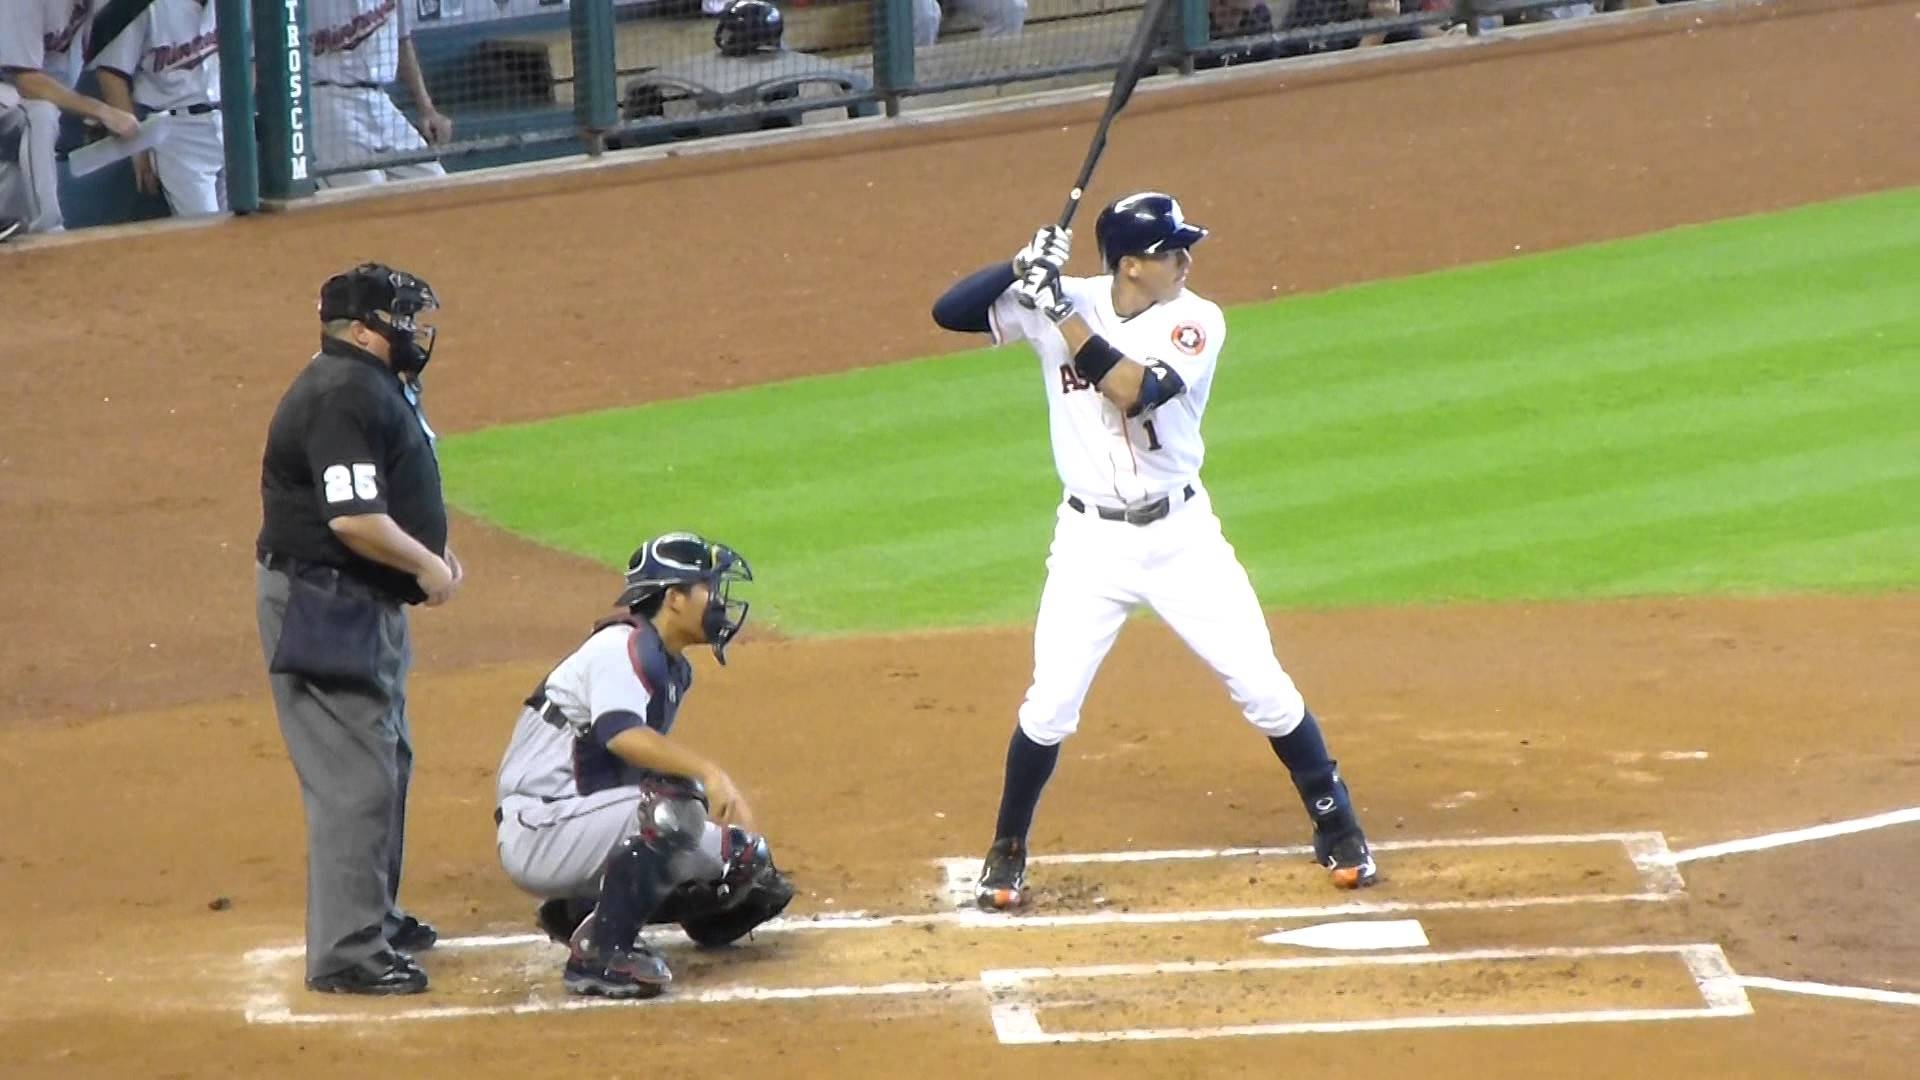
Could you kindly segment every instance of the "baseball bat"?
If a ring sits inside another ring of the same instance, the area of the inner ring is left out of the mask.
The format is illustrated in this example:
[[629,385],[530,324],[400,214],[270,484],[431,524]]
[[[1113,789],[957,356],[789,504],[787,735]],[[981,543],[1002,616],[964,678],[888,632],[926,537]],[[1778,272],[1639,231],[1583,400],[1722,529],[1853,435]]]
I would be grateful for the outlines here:
[[[1140,79],[1146,72],[1149,60],[1156,44],[1155,36],[1171,0],[1145,0],[1141,14],[1122,56],[1104,112],[1096,128],[1085,158],[1058,220],[1058,226],[1064,230],[1070,226],[1085,190],[1106,148],[1109,130],[1114,120],[1127,103]],[[1044,267],[1029,271],[1021,292],[1021,300],[1030,308],[1046,276]]]

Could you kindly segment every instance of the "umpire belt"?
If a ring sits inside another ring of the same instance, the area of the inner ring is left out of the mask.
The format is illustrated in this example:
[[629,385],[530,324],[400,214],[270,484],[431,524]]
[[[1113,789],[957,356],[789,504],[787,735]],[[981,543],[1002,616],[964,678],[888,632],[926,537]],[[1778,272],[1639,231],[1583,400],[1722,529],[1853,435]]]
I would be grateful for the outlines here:
[[[1118,508],[1093,505],[1092,510],[1101,520],[1123,522],[1138,526],[1147,525],[1167,517],[1173,508],[1173,495],[1164,495],[1159,498],[1143,504]],[[1086,514],[1089,510],[1088,504],[1076,496],[1070,496],[1066,500],[1067,506],[1079,513]],[[1180,493],[1182,505],[1195,497],[1195,489],[1189,484],[1184,486]]]
[[322,589],[372,600],[383,604],[396,605],[402,602],[378,587],[356,577],[339,567],[311,562],[275,552],[256,550],[256,562],[267,570],[284,574]]

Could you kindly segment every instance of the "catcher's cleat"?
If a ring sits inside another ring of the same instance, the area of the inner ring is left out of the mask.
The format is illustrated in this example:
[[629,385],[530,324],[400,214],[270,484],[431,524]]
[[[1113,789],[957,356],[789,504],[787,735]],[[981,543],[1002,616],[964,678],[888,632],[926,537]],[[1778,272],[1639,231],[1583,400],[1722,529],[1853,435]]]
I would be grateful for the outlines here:
[[1378,879],[1377,867],[1363,833],[1357,826],[1337,836],[1328,836],[1316,830],[1314,838],[1315,859],[1330,872],[1331,881],[1337,888],[1356,889],[1373,885]]
[[603,956],[585,955],[577,949],[572,951],[563,972],[563,984],[567,992],[583,996],[599,996],[616,999],[643,999],[659,996],[673,980],[666,962],[642,942],[637,942],[631,949],[612,950]]
[[985,859],[976,886],[976,903],[981,909],[991,911],[1010,911],[1020,907],[1026,898],[1025,868],[1027,855],[1025,842],[1020,838],[1004,837],[995,841]]

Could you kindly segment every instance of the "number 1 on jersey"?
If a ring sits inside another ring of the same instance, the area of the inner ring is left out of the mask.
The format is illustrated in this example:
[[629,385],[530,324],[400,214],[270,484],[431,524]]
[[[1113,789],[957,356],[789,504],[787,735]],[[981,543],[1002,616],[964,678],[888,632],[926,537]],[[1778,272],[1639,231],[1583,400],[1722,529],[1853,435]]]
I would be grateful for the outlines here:
[[1150,451],[1155,451],[1163,449],[1151,419],[1142,422],[1148,441],[1146,449]]

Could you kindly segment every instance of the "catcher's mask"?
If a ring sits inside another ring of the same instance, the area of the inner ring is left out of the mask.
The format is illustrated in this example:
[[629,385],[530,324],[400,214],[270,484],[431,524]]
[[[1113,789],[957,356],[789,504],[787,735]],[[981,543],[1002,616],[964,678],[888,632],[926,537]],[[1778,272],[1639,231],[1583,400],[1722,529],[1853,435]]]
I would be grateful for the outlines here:
[[417,375],[430,360],[437,331],[434,327],[419,325],[417,316],[439,308],[437,296],[425,281],[412,274],[375,263],[364,263],[328,280],[321,289],[319,311],[322,323],[343,319],[358,321],[388,341],[393,369],[402,375]]
[[707,583],[711,594],[702,618],[702,630],[718,661],[724,666],[726,647],[745,622],[751,604],[730,597],[730,588],[735,581],[753,581],[753,574],[747,561],[731,548],[687,532],[673,532],[649,540],[631,555],[625,577],[626,587],[615,602],[629,609],[672,586]]

